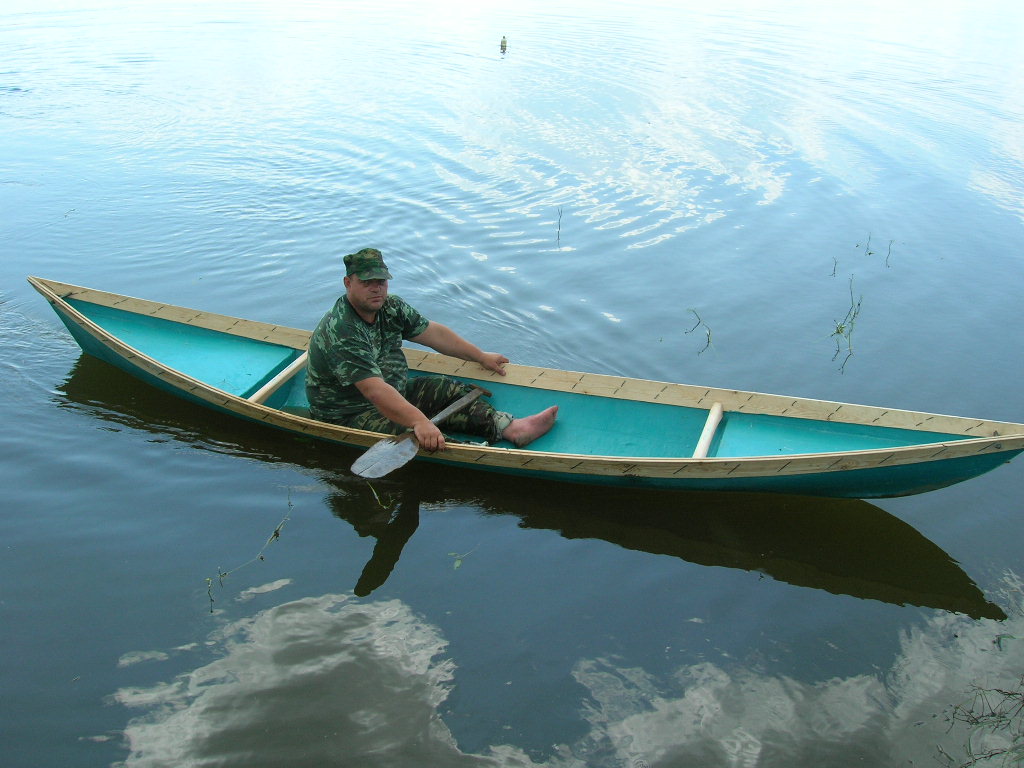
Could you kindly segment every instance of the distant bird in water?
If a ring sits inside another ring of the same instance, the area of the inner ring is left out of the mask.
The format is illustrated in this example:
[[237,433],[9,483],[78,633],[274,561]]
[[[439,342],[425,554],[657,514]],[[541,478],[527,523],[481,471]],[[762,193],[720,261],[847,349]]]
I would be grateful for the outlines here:
[[507,41],[506,36],[503,35],[501,39],[500,46],[500,53],[505,54],[507,50]]

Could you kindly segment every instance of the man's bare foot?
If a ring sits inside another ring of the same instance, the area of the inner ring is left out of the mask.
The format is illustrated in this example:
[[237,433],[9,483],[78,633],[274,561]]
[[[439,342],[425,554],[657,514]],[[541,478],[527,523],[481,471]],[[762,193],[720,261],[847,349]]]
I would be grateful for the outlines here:
[[510,441],[518,447],[523,447],[545,434],[551,429],[557,416],[558,406],[552,406],[532,416],[514,419],[502,434],[503,439]]

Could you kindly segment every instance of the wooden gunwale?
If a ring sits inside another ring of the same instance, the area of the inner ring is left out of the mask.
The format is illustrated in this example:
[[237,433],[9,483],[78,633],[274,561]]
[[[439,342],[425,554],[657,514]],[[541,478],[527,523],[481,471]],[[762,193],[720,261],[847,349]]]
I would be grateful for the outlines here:
[[418,370],[529,387],[670,405],[710,409],[714,402],[721,402],[725,411],[779,416],[970,436],[991,437],[1024,434],[1024,424],[1002,422],[837,402],[689,385],[515,365],[507,366],[507,377],[479,369],[475,364],[417,349],[405,349],[411,368]]
[[301,351],[307,348],[311,332],[297,329],[208,312],[132,297],[30,276],[29,282],[47,297],[61,300],[76,299],[141,315],[154,317],[210,330],[294,348]]
[[[708,408],[718,400],[725,410],[837,421],[978,436],[947,442],[855,451],[747,457],[661,458],[558,453],[493,446],[450,443],[444,461],[505,469],[529,468],[532,472],[603,477],[625,476],[658,479],[698,479],[780,477],[916,464],[924,460],[964,458],[987,452],[1024,450],[1024,425],[739,391],[514,365],[509,364],[505,377],[460,360],[417,349],[405,349],[412,369],[478,380],[639,401]],[[370,446],[383,435],[325,423],[237,397],[166,366],[119,340],[65,302],[66,297],[304,350],[311,334],[307,331],[178,307],[30,276],[33,286],[94,339],[144,372],[222,410],[287,430],[353,446]]]

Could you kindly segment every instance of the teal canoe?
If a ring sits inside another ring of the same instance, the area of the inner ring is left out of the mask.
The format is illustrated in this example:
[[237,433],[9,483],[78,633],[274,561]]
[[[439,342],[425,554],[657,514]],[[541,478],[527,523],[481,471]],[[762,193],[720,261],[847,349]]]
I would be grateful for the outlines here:
[[[524,449],[503,443],[451,442],[444,453],[420,454],[420,459],[482,470],[572,482],[671,489],[785,493],[854,498],[879,498],[924,492],[973,478],[1000,466],[1024,450],[1024,425],[876,407],[509,364],[504,378],[473,364],[418,349],[405,349],[412,375],[446,374],[486,387],[496,408],[515,413],[531,413],[553,404],[560,405],[559,420],[550,432]],[[215,410],[289,432],[356,448],[370,447],[383,435],[311,420],[305,394],[304,353],[311,332],[170,305],[30,276],[29,281],[48,301],[85,352],[116,366],[161,389]]]

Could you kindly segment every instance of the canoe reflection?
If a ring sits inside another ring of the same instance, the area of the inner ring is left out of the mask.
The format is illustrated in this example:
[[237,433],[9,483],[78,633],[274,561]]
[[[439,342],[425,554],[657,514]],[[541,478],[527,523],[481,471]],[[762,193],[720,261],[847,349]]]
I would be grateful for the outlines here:
[[60,406],[87,410],[91,416],[158,433],[203,448],[316,470],[324,483],[333,488],[328,499],[333,513],[353,526],[360,535],[377,539],[373,552],[354,589],[364,597],[384,583],[399,561],[403,548],[418,527],[423,505],[458,503],[477,506],[487,514],[515,515],[523,527],[552,530],[569,539],[599,539],[634,551],[673,556],[697,564],[755,571],[787,583],[867,599],[961,612],[975,618],[1005,619],[1003,610],[991,603],[951,557],[911,526],[866,501],[750,494],[688,493],[602,489],[491,475],[426,464],[413,464],[372,485],[337,468],[349,466],[358,453],[275,433],[171,398],[100,361],[82,355],[61,389]]
[[679,558],[697,564],[759,572],[788,584],[903,605],[908,604],[964,613],[974,618],[1005,619],[1005,612],[986,600],[976,585],[949,555],[906,523],[868,502],[759,494],[661,493],[606,489],[598,493],[590,489],[510,478],[491,479],[485,487],[463,472],[444,473],[415,466],[404,472],[393,490],[399,491],[391,516],[365,511],[376,499],[367,499],[355,478],[323,478],[339,488],[329,497],[333,512],[364,534],[376,537],[378,544],[359,584],[382,584],[416,525],[421,505],[456,503],[481,507],[486,513],[518,516],[521,527],[556,531],[567,539],[598,539],[632,550]]

